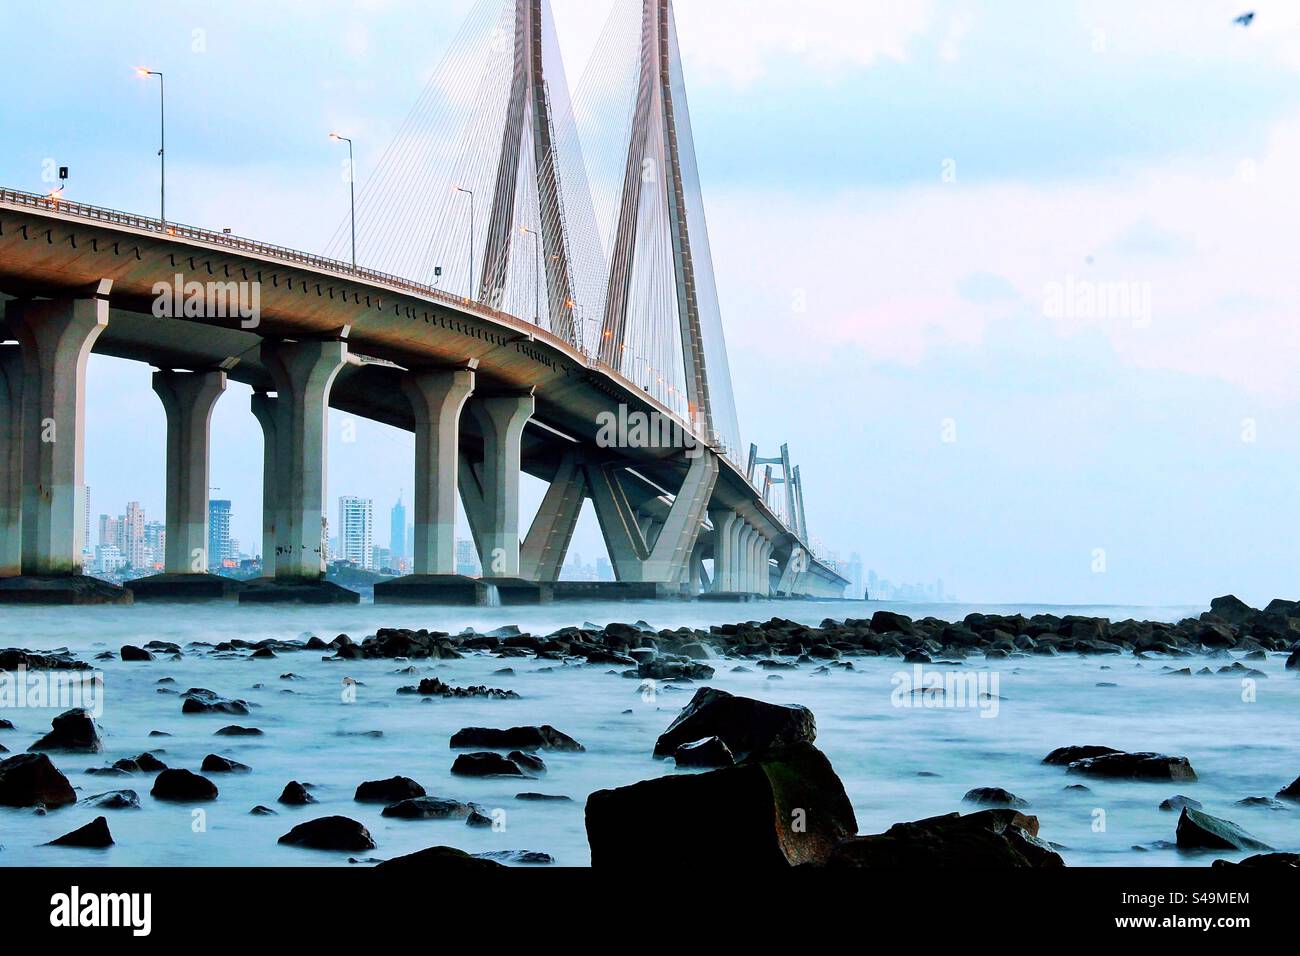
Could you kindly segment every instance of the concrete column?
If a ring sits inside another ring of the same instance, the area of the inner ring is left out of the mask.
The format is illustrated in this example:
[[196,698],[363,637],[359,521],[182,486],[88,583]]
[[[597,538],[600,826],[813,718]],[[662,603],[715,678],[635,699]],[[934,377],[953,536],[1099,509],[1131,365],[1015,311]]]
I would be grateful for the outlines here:
[[734,511],[727,509],[710,511],[709,515],[714,531],[714,568],[712,590],[721,593],[735,591],[734,570],[734,544],[732,538],[732,531],[739,519]]
[[277,394],[276,406],[277,480],[279,487],[275,576],[278,581],[314,581],[323,578],[326,558],[323,545],[327,464],[327,415],[330,390],[334,380],[347,361],[347,344],[341,341],[300,341],[262,344],[262,360],[275,379]]
[[752,590],[751,586],[753,529],[748,523],[742,520],[737,557],[737,570],[736,591],[742,593],[748,593]]
[[414,572],[418,574],[455,574],[455,531],[460,413],[475,385],[475,374],[472,368],[461,369],[414,372],[403,379],[403,389],[411,404],[415,421]]
[[546,583],[558,581],[587,494],[587,485],[578,454],[574,451],[570,451],[562,457],[532,524],[521,546],[521,576],[528,580]]
[[166,484],[166,539],[165,572],[175,574],[200,574],[208,571],[208,496],[210,465],[210,421],[215,404],[226,388],[226,373],[222,371],[187,372],[160,370],[153,374],[152,384],[164,407],[167,423]]
[[770,560],[773,549],[773,543],[764,539],[760,551],[760,571],[758,579],[759,594],[765,597],[769,597],[771,593],[771,583]]
[[765,541],[761,533],[756,528],[751,545],[751,561],[750,590],[755,593],[762,593],[761,577],[763,572],[761,561]]
[[519,487],[521,464],[521,444],[524,427],[534,411],[534,396],[531,388],[527,393],[474,399],[469,403],[483,436],[484,456],[482,475],[484,529],[479,539],[480,557],[484,577],[516,577],[520,574]]
[[251,410],[261,427],[264,440],[262,548],[262,574],[267,577],[274,576],[276,568],[277,531],[280,507],[278,478],[280,467],[278,462],[279,446],[277,435],[277,397],[261,392],[255,392],[251,399]]
[[8,303],[7,324],[20,342],[23,364],[21,437],[22,451],[22,570],[25,575],[80,575],[84,520],[84,434],[86,365],[94,342],[107,325],[110,280],[103,280],[93,297]]
[[[22,355],[17,345],[0,345],[0,577],[18,576],[21,572],[22,484]],[[0,332],[0,341],[5,337]]]
[[742,541],[744,534],[745,522],[738,514],[731,528],[731,554],[729,563],[731,592],[738,593],[743,591],[742,568]]

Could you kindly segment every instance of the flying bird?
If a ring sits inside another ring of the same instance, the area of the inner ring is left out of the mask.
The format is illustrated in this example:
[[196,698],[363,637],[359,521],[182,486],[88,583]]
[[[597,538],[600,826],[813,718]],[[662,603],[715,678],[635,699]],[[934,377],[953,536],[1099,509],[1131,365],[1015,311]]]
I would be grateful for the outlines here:
[[1235,18],[1233,22],[1244,27],[1250,26],[1255,16],[1254,11],[1249,11]]

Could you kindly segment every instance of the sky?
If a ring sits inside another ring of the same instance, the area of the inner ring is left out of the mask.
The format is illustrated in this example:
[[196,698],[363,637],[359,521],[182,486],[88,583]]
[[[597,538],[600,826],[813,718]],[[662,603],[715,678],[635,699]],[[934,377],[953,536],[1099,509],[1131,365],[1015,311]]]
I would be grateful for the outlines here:
[[[768,455],[786,441],[803,475],[810,527],[822,551],[852,554],[892,582],[943,582],[968,601],[1199,605],[1230,591],[1255,604],[1296,595],[1300,410],[1300,281],[1295,238],[1300,209],[1300,7],[1290,1],[1068,0],[1046,4],[1000,0],[676,0],[677,20],[741,430]],[[25,37],[0,60],[0,183],[39,192],[47,160],[72,167],[67,197],[121,209],[155,212],[157,90],[130,69],[144,63],[168,73],[168,216],[297,248],[323,250],[347,209],[334,128],[354,136],[360,176],[377,161],[472,5],[469,1],[52,3],[0,7],[0,35]],[[95,356],[89,366],[87,465],[93,512],[119,514],[132,499],[160,518],[163,508],[163,416],[146,367]],[[412,437],[365,421],[352,427],[332,415],[329,492],[375,498],[378,543],[387,543],[387,506],[411,486]],[[213,416],[213,496],[233,498],[235,533],[249,550],[259,535],[261,439],[242,386],[232,386]],[[552,0],[570,81],[575,83],[598,37],[611,0]],[[589,563],[604,551],[588,511],[573,547]],[[525,486],[525,524],[542,493],[531,479]],[[1232,21],[1249,7],[1257,14],[1248,28]]]

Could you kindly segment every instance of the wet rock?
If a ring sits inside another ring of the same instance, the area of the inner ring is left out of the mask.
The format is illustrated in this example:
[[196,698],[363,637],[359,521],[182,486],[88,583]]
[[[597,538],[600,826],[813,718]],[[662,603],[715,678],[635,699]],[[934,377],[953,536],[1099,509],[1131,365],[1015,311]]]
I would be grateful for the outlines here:
[[516,794],[515,798],[522,801],[539,802],[572,802],[572,798],[566,795],[548,794],[533,792],[522,792]]
[[482,828],[492,827],[494,823],[492,819],[476,809],[470,813],[466,820],[466,824],[471,827]]
[[313,849],[354,852],[376,848],[368,829],[359,822],[343,816],[328,816],[299,824],[278,839],[277,843]]
[[384,808],[381,816],[393,818],[412,820],[441,819],[464,819],[474,812],[474,806],[447,798],[421,796],[402,800]]
[[1196,810],[1202,809],[1202,805],[1199,801],[1184,795],[1178,794],[1164,800],[1159,804],[1159,809],[1163,811],[1180,811],[1185,807],[1189,807]]
[[1046,764],[1059,765],[1068,765],[1078,760],[1111,754],[1120,753],[1117,749],[1095,745],[1083,745],[1057,748],[1047,755],[1042,762]]
[[656,742],[653,756],[666,757],[674,754],[681,745],[713,736],[719,737],[738,759],[798,743],[813,743],[816,735],[815,720],[811,711],[799,705],[777,705],[734,695],[712,688],[700,688]]
[[585,747],[572,738],[549,725],[508,728],[504,730],[478,727],[463,728],[451,737],[450,744],[451,749],[464,749],[481,748],[530,751],[543,750],[570,752],[584,752]]
[[1275,852],[1255,855],[1246,858],[1237,863],[1226,860],[1214,860],[1212,867],[1221,867],[1244,866],[1248,867],[1289,869],[1300,868],[1300,853]]
[[984,787],[971,789],[962,797],[963,801],[985,806],[991,806],[1013,808],[1024,808],[1029,805],[1027,801],[1002,788],[994,787]]
[[900,632],[906,634],[914,634],[913,620],[907,616],[884,610],[878,610],[873,615],[870,622],[870,630],[876,633],[882,633]]
[[213,733],[217,736],[229,736],[233,737],[242,736],[262,736],[264,732],[258,728],[230,725],[221,728]]
[[61,846],[85,848],[105,848],[113,845],[114,841],[111,835],[106,818],[102,816],[96,818],[90,823],[53,840],[44,845],[51,846]]
[[1076,760],[1067,767],[1067,773],[1114,779],[1196,781],[1197,777],[1187,758],[1183,756],[1170,756],[1148,752],[1128,753],[1123,752]]
[[1264,796],[1254,796],[1245,798],[1235,801],[1234,805],[1243,807],[1268,809],[1273,810],[1289,810],[1288,806],[1284,803],[1278,800]]
[[153,654],[149,651],[139,647],[131,645],[123,645],[120,650],[121,660],[130,662],[149,661],[155,660]]
[[520,695],[514,691],[480,685],[465,687],[453,687],[435,677],[421,680],[418,686],[399,687],[396,693],[428,697],[463,698],[519,699]]
[[218,788],[208,779],[185,769],[173,768],[159,773],[150,792],[156,799],[181,802],[194,802],[214,800],[218,795]]
[[1039,836],[1038,818],[1010,809],[990,809],[962,816],[956,813],[895,825],[882,834],[849,838],[840,844],[829,859],[829,866],[899,869],[949,867],[975,869],[1064,867],[1064,860]]
[[528,773],[539,776],[547,774],[547,767],[544,761],[537,755],[515,750],[507,754],[507,758]]
[[115,810],[140,809],[138,794],[134,790],[124,789],[96,794],[85,798],[82,802],[85,806],[98,809]]
[[7,719],[0,718],[0,730],[14,730],[15,728],[13,722]]
[[455,775],[480,777],[495,776],[528,776],[519,766],[505,757],[493,752],[474,752],[457,755],[450,772]]
[[23,753],[0,761],[0,805],[14,807],[31,807],[40,805],[51,809],[76,802],[76,794],[67,778],[58,770],[45,753]]
[[251,708],[246,700],[223,698],[212,691],[202,688],[191,688],[181,695],[183,701],[182,714],[193,714],[220,713],[243,716],[249,714]]
[[476,858],[482,860],[490,860],[509,865],[549,865],[555,862],[553,857],[549,854],[538,851],[510,850],[498,850],[475,854]]
[[455,848],[444,846],[437,846],[385,861],[376,866],[374,870],[399,873],[406,872],[419,872],[445,874],[474,873],[503,868],[503,865],[493,860],[474,856]]
[[55,751],[89,753],[101,752],[104,748],[95,722],[83,708],[73,708],[52,719],[52,731],[30,746],[28,751]]
[[1279,791],[1276,795],[1279,799],[1288,800],[1296,802],[1300,802],[1300,777],[1297,777],[1294,781]]
[[655,853],[683,865],[769,868],[824,861],[840,841],[858,830],[852,807],[828,759],[809,743],[796,743],[779,752],[768,751],[737,766],[697,774],[667,776],[590,794],[586,806],[586,825],[593,866],[630,867],[644,865],[646,847],[655,847]]
[[734,765],[735,759],[731,751],[720,737],[712,736],[680,745],[672,755],[678,767],[715,769]]
[[1260,613],[1233,595],[1226,595],[1212,599],[1208,614],[1231,625],[1240,625],[1248,623]]
[[427,795],[425,789],[413,779],[402,776],[395,776],[384,780],[368,781],[359,784],[355,792],[354,801],[391,804]]
[[253,807],[249,812],[250,815],[264,816],[269,815],[278,815],[277,812],[270,808],[260,805]]
[[287,805],[298,806],[316,803],[316,799],[310,794],[302,784],[297,781],[290,781],[284,788],[278,799],[280,803]]
[[1188,807],[1184,807],[1178,820],[1176,832],[1176,844],[1180,849],[1256,850],[1270,851],[1274,848],[1257,839],[1234,823]]
[[89,670],[91,665],[75,659],[69,652],[34,653],[18,648],[0,649],[0,671],[15,671],[24,667],[27,671],[48,670]]
[[1290,670],[1300,670],[1300,645],[1297,645],[1291,652],[1286,661],[1285,665],[1285,669]]
[[249,656],[249,659],[275,659],[277,656],[273,650],[269,647],[260,647],[252,652]]
[[148,752],[143,752],[134,758],[134,762],[142,772],[155,773],[168,769],[166,764],[152,753]]
[[251,772],[251,767],[237,761],[215,754],[208,754],[204,759],[201,765],[201,770],[206,773],[246,773]]

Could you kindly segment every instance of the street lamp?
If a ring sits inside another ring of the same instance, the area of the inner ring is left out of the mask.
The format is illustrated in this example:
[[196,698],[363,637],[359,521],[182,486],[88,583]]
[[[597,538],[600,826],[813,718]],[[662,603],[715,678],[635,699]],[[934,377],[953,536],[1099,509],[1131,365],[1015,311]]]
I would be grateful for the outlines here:
[[163,72],[151,70],[146,67],[137,67],[136,73],[143,78],[150,76],[158,76],[160,84],[160,146],[158,153],[160,160],[160,220],[165,228],[166,223],[165,206],[165,84]]
[[473,300],[474,276],[474,225],[475,203],[473,190],[457,186],[456,192],[468,195],[469,199],[470,222],[469,239],[469,286],[466,301]]
[[535,314],[534,319],[535,325],[540,326],[540,285],[541,281],[540,270],[540,241],[538,233],[525,226],[520,225],[520,233],[532,236],[535,248]]
[[351,222],[351,243],[352,263],[353,269],[357,267],[356,250],[355,221],[355,167],[353,157],[353,143],[350,138],[342,136],[336,132],[332,132],[328,135],[334,140],[347,142],[349,151],[349,166],[348,175],[350,190]]

